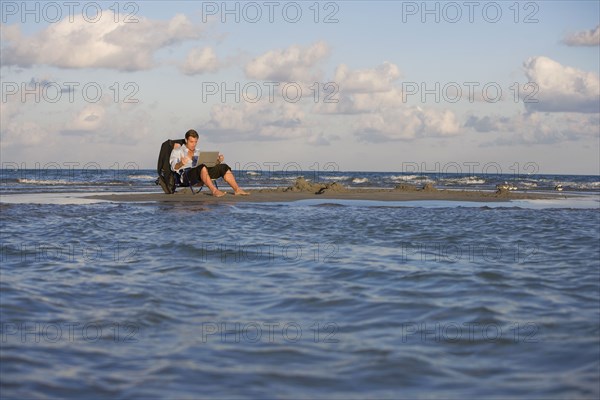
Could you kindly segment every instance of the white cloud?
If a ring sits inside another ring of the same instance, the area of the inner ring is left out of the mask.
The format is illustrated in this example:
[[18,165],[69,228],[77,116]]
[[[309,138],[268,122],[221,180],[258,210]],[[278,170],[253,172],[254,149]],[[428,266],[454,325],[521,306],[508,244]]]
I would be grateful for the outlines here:
[[283,103],[267,103],[263,102],[253,103],[244,102],[235,106],[224,104],[215,105],[211,108],[209,121],[203,125],[202,133],[210,136],[212,141],[250,141],[255,140],[262,141],[281,140],[299,138],[304,138],[310,143],[323,142],[323,138],[314,132],[311,123],[307,120],[307,116],[299,104]]
[[402,96],[402,92],[400,88],[394,87],[385,92],[359,93],[348,93],[340,87],[338,93],[331,99],[337,99],[337,102],[326,102],[324,97],[314,108],[314,111],[323,114],[354,114],[369,113],[386,108],[403,107],[405,103]]
[[458,122],[454,113],[448,110],[424,109],[420,107],[404,107],[402,108],[390,108],[374,113],[361,116],[355,125],[355,134],[359,139],[369,142],[378,142],[398,140],[411,140],[428,137],[439,137],[454,136],[459,134],[460,125]]
[[78,136],[84,138],[87,143],[111,143],[115,145],[137,146],[136,143],[147,140],[155,124],[152,113],[140,104],[116,104],[104,98],[100,102],[86,105],[72,113],[69,119],[65,121],[59,131],[62,135],[71,136]]
[[43,64],[64,68],[105,68],[129,71],[149,69],[155,66],[154,55],[159,49],[173,45],[189,39],[194,39],[200,36],[199,28],[194,26],[184,15],[179,14],[167,21],[158,21],[140,17],[137,23],[114,22],[111,18],[102,18],[94,23],[87,22],[82,16],[75,16],[71,21],[66,18],[30,36],[23,36],[18,25],[3,26],[2,65],[17,65],[22,67]]
[[[7,96],[6,101],[0,103],[0,146],[4,155],[17,159],[24,154],[37,160],[45,157],[46,153],[62,154],[66,145],[70,146],[74,143],[79,143],[86,148],[85,152],[93,154],[96,146],[101,143],[116,146],[133,146],[147,139],[156,125],[152,113],[145,111],[144,104],[124,103],[115,103],[113,97],[107,94],[95,103],[76,102],[71,104],[67,99],[53,103],[36,99],[33,95],[27,96],[26,101],[22,101],[21,96]],[[37,82],[39,88],[44,84],[33,78],[31,82]]]
[[193,75],[216,71],[219,69],[220,65],[215,52],[211,47],[201,48],[195,48],[190,50],[184,63],[181,67],[182,72],[188,75]]
[[596,28],[567,35],[562,42],[569,46],[600,46],[600,24]]
[[351,70],[344,64],[339,65],[335,71],[334,80],[344,92],[350,93],[353,92],[363,93],[384,92],[390,91],[393,87],[395,81],[400,78],[400,72],[398,67],[394,64],[385,61],[383,64],[375,68],[360,70]]
[[[597,74],[562,65],[547,57],[539,56],[530,58],[524,64],[525,74],[532,86],[520,92],[527,112],[511,116],[489,115],[480,117],[473,115],[467,118],[464,127],[480,133],[487,133],[500,135],[495,139],[490,141],[486,145],[555,144],[598,137],[600,130],[600,82]],[[534,102],[526,102],[525,97]]]
[[42,144],[47,145],[47,141],[50,135],[46,127],[42,124],[32,121],[26,121],[21,123],[15,120],[9,120],[11,121],[2,122],[2,146],[6,148],[4,149],[17,147],[18,148],[29,148],[32,146],[38,146]]
[[517,144],[551,144],[597,137],[600,130],[600,116],[577,113],[562,113],[558,114],[546,113],[521,113],[510,117],[494,115],[481,117],[470,116],[465,123],[465,128],[471,128],[477,132],[486,133],[497,133],[503,135],[490,143],[492,144],[512,145]]
[[9,148],[11,152],[16,148],[23,148],[25,149],[45,143],[50,137],[50,124],[41,113],[31,113],[31,109],[37,106],[36,100],[40,102],[41,92],[40,88],[42,85],[34,78],[31,79],[38,84],[34,87],[27,86],[28,95],[22,98],[21,93],[11,94],[3,93],[4,97],[0,104],[0,137],[1,139],[0,146],[4,152]]
[[453,111],[408,106],[401,90],[395,83],[400,77],[400,69],[388,61],[374,68],[358,70],[351,70],[345,65],[338,66],[335,73],[335,81],[339,86],[339,101],[335,103],[319,103],[314,108],[316,112],[324,114],[334,114],[357,115],[356,121],[352,125],[354,134],[362,141],[373,142],[381,142],[399,140],[412,140],[428,137],[445,137],[459,134],[460,125]]
[[529,58],[524,64],[525,74],[530,81],[537,85],[538,91],[535,95],[529,91],[530,99],[538,102],[524,102],[526,109],[530,111],[595,113],[600,112],[600,81],[597,74],[580,70],[572,67],[565,66],[547,57],[540,56]]
[[91,104],[86,106],[73,117],[66,125],[66,131],[88,132],[92,132],[96,131],[104,125],[106,112],[105,108],[97,104]]
[[[15,117],[19,112],[18,106],[20,102],[20,96],[9,96],[2,93],[5,97],[0,102],[0,121],[8,120]],[[4,124],[1,125],[4,126]]]
[[[334,82],[336,91],[335,96],[329,96],[338,102],[330,102],[325,98],[315,106],[314,111],[325,114],[354,114],[367,113],[391,107],[401,107],[405,104],[401,89],[393,84],[400,76],[399,68],[394,64],[387,62],[374,68],[359,70],[350,70],[346,65],[342,64],[337,67],[334,77]],[[333,85],[326,93],[332,94]]]
[[325,42],[321,41],[305,48],[300,46],[294,45],[282,50],[272,50],[254,59],[246,65],[245,70],[246,75],[250,78],[270,81],[305,82],[318,81],[320,73],[314,69],[318,63],[328,56],[329,52],[329,47]]

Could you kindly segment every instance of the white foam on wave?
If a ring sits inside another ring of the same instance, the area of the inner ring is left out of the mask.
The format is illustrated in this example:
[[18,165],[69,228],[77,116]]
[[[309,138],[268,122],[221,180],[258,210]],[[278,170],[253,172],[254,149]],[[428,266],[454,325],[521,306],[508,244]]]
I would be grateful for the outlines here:
[[[269,180],[276,181],[288,181],[292,182],[296,180],[299,177],[278,177],[272,176],[274,177],[269,177]],[[310,181],[312,180],[308,178],[304,178],[308,181]]]
[[423,180],[423,177],[419,175],[393,175],[389,177],[391,178],[390,179],[394,181],[408,181],[419,180]]
[[469,185],[480,184],[485,184],[487,180],[474,176],[468,176],[470,177],[454,178],[449,178],[441,179],[442,182],[445,182],[453,184]]
[[156,176],[146,175],[128,175],[127,177],[128,179],[137,180],[156,180],[157,177]]
[[352,183],[359,184],[365,183],[369,181],[369,179],[367,178],[354,178],[352,181]]
[[464,178],[461,178],[456,180],[457,183],[464,184],[484,184],[486,183],[485,179],[481,179],[476,177],[468,177]]
[[600,182],[593,182],[581,183],[569,181],[566,181],[562,182],[557,182],[560,184],[564,187],[565,187],[582,190],[599,189],[600,187]]
[[341,181],[350,179],[350,176],[345,176],[341,175],[343,176],[330,176],[322,177],[322,179],[326,179],[329,181]]
[[[126,185],[126,182],[118,182],[114,181],[106,182],[98,182],[80,181],[54,180],[33,179],[25,178],[18,178],[17,182],[22,184],[31,185],[54,186],[93,186],[97,186],[101,185],[112,186]],[[152,179],[156,179],[153,176]]]
[[533,188],[538,187],[538,184],[535,182],[529,182],[523,181],[525,182],[520,182],[520,185],[526,188]]
[[17,181],[18,183],[27,184],[49,185],[78,185],[82,184],[80,182],[76,182],[63,180],[42,180],[34,179],[22,178],[18,178]]

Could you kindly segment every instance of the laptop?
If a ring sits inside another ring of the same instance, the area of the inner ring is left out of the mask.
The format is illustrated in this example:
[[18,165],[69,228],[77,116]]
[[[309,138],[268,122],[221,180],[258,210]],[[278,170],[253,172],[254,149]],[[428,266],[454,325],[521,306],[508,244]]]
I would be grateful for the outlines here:
[[219,152],[220,151],[208,151],[204,152],[200,151],[199,154],[198,161],[196,165],[204,164],[208,167],[212,167],[216,165],[218,160]]

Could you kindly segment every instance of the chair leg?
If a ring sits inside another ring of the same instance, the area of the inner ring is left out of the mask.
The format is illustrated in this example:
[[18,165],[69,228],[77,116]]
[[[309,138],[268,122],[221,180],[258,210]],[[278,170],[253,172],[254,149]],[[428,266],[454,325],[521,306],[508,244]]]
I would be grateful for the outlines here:
[[[188,169],[183,171],[185,181],[187,181],[190,189],[192,193],[192,194],[196,194],[196,192],[194,192],[193,185],[192,185],[188,175],[189,173]],[[199,189],[198,192],[200,191]]]
[[[215,187],[218,189],[218,186],[216,178],[215,180],[212,180]],[[199,193],[206,185],[203,183],[200,187],[198,191]]]

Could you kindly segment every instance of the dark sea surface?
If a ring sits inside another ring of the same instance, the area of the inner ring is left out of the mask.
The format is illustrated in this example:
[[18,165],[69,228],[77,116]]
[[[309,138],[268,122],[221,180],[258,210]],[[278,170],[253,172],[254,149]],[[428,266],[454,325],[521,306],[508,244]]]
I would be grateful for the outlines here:
[[[511,190],[528,191],[554,191],[559,184],[564,192],[591,193],[600,194],[600,175],[544,175],[516,173],[450,173],[440,171],[427,173],[405,172],[375,172],[339,171],[327,164],[320,166],[314,170],[302,171],[293,163],[282,170],[267,169],[255,170],[235,170],[236,178],[243,187],[251,189],[276,187],[293,185],[297,177],[302,176],[309,181],[323,183],[337,182],[351,188],[393,188],[400,184],[420,186],[429,183],[441,189],[472,190],[495,190],[497,184],[507,184]],[[160,192],[160,188],[154,184],[157,176],[156,171],[139,169],[133,164],[115,165],[115,169],[100,169],[91,164],[85,169],[68,168],[69,164],[48,163],[33,169],[22,169],[16,164],[11,168],[0,169],[0,194],[17,193],[88,192]],[[486,170],[501,171],[500,167],[493,168],[491,164]]]
[[[171,398],[315,398],[319,399],[506,398],[598,398],[600,391],[600,179],[596,176],[502,176],[416,175],[364,172],[303,173],[308,179],[339,182],[352,187],[392,187],[396,184],[432,181],[437,187],[493,190],[498,183],[508,182],[519,190],[552,191],[560,183],[568,194],[585,194],[583,199],[494,203],[430,202],[304,201],[288,203],[133,203],[89,202],[69,194],[136,191],[157,192],[153,171],[52,171],[3,171],[0,188],[1,244],[0,293],[0,394],[2,399],[47,398]],[[245,188],[290,185],[298,174],[238,172]],[[64,201],[47,200],[47,194],[60,195]]]

